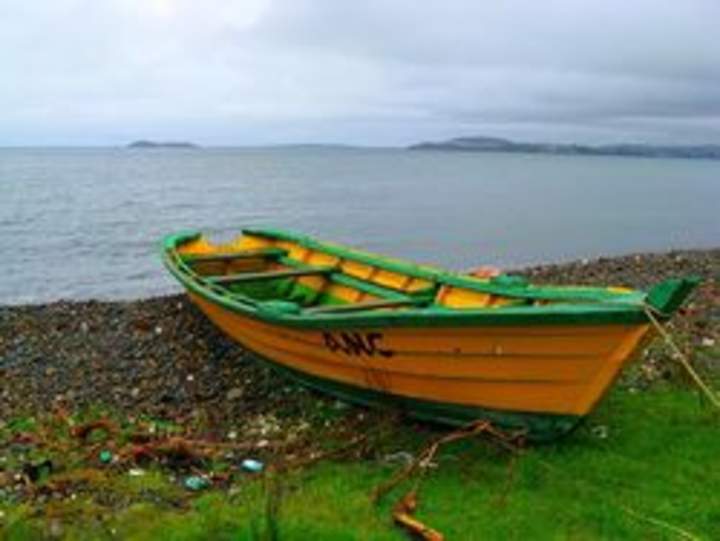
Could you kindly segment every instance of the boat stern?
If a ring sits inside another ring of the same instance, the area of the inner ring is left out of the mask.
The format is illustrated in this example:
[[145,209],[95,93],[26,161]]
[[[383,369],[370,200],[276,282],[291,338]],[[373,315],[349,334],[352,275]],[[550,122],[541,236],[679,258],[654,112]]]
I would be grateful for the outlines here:
[[651,289],[647,294],[645,298],[645,303],[663,319],[669,319],[682,305],[701,281],[700,277],[694,276],[669,279],[658,284]]

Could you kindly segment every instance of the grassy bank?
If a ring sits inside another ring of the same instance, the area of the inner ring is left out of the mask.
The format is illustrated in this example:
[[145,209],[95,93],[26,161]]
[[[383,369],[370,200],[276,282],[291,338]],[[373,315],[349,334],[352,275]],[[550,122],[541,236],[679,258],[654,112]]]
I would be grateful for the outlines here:
[[[479,439],[444,446],[421,486],[418,518],[452,539],[614,539],[625,538],[670,539],[682,538],[717,539],[720,535],[720,433],[718,417],[691,392],[662,386],[647,392],[615,391],[586,425],[561,443],[524,450],[516,456]],[[73,539],[270,539],[275,531],[280,539],[404,539],[404,534],[391,524],[390,511],[393,503],[413,482],[401,485],[376,506],[370,502],[370,492],[399,467],[382,459],[399,451],[417,452],[432,433],[407,427],[376,443],[378,453],[371,457],[323,461],[311,467],[259,477],[249,476],[219,490],[192,497],[160,468],[149,469],[144,476],[118,475],[101,491],[79,491],[76,497],[64,498],[41,510],[29,505],[0,504],[5,515],[2,536],[7,539],[26,539],[47,534]],[[100,495],[130,498],[131,503],[118,512],[110,511]]]

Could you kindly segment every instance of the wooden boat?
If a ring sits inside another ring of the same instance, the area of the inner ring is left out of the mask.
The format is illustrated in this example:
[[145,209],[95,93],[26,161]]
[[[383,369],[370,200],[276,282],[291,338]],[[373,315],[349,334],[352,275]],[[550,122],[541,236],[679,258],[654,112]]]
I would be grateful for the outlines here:
[[548,440],[569,431],[594,408],[628,361],[638,352],[652,333],[647,310],[663,321],[671,316],[698,282],[693,278],[672,279],[655,286],[649,293],[617,287],[549,287],[530,284],[520,277],[502,275],[483,279],[379,256],[280,230],[248,229],[230,243],[215,245],[197,232],[176,234],[163,239],[163,260],[169,270],[187,290],[191,298],[217,326],[251,352],[308,385],[348,400],[368,404],[391,404],[419,417],[457,425],[483,418],[505,428],[525,430],[529,439]]

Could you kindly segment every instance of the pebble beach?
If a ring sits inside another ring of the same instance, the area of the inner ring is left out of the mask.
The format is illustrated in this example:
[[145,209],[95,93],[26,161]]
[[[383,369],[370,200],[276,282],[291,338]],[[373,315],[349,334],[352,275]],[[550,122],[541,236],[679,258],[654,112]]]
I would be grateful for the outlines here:
[[[219,332],[182,294],[127,302],[58,302],[42,305],[0,307],[0,410],[4,418],[45,412],[60,404],[70,409],[101,404],[124,412],[175,418],[201,416],[218,423],[235,423],[244,418],[281,409],[289,414],[298,396],[312,394],[247,357],[239,347]],[[720,330],[720,249],[632,255],[539,266],[518,271],[536,283],[608,284],[644,288],[669,277],[693,274],[701,277],[703,281],[680,315],[673,320],[673,327],[683,340],[693,346],[706,363],[712,365]]]

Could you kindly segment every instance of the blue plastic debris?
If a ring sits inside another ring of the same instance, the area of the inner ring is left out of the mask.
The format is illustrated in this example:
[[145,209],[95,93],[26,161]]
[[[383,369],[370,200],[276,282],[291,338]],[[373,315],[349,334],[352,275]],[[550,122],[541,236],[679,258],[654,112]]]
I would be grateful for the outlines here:
[[189,476],[184,480],[184,485],[188,490],[197,491],[207,488],[212,484],[209,479],[205,477],[199,476]]
[[242,469],[249,472],[254,473],[258,473],[264,470],[264,464],[260,461],[253,459],[244,459],[241,464]]

